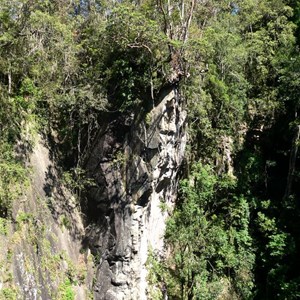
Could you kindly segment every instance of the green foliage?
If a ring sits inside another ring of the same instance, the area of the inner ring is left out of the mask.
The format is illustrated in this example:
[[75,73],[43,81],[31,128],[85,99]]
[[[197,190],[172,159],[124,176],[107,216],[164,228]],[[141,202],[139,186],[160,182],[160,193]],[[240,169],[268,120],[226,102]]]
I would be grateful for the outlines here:
[[149,284],[150,291],[149,291],[151,299],[156,300],[164,299],[163,298],[163,291],[166,287],[164,285],[164,279],[165,273],[163,265],[153,251],[153,250],[149,249],[146,265],[148,270],[148,273],[147,280]]
[[0,155],[0,175],[1,173],[0,182],[0,216],[5,217],[10,216],[14,199],[21,195],[22,191],[22,184],[25,184],[26,180],[26,172],[22,164],[17,161],[13,158],[11,153],[12,149],[9,144],[0,145],[0,150],[4,151]]
[[7,300],[13,300],[17,299],[18,295],[18,293],[16,289],[17,288],[11,287],[13,288],[4,288],[0,290],[0,299]]
[[[299,177],[295,171],[293,178],[293,193],[287,200],[282,201],[286,187],[286,170],[290,167],[286,158],[293,150],[289,148],[292,140],[292,132],[296,131],[298,121],[299,99],[298,95],[299,77],[299,53],[295,44],[295,24],[290,20],[298,21],[298,1],[253,1],[234,2],[237,9],[234,14],[229,12],[225,2],[211,3],[211,11],[216,8],[214,18],[210,19],[206,13],[205,29],[200,21],[197,28],[192,27],[190,44],[194,51],[188,55],[190,60],[201,59],[202,63],[194,63],[190,70],[192,74],[185,92],[189,99],[190,131],[191,145],[189,155],[191,165],[198,160],[208,162],[212,165],[216,165],[222,149],[220,136],[230,136],[234,140],[230,149],[236,168],[237,185],[233,195],[237,200],[241,198],[248,207],[250,222],[245,228],[252,236],[256,254],[256,259],[253,271],[256,286],[253,294],[258,299],[295,299],[299,293],[296,287],[299,280],[299,273],[295,264],[296,258],[299,251],[299,234],[297,216],[299,212],[295,205],[295,200],[299,192],[297,188]],[[201,32],[201,40],[197,39]]]
[[112,11],[107,23],[95,32],[99,36],[99,40],[87,40],[88,54],[96,64],[97,69],[92,71],[94,76],[96,73],[101,79],[103,88],[108,93],[109,107],[111,110],[126,111],[131,110],[138,104],[142,103],[149,106],[150,96],[150,89],[157,90],[161,84],[161,79],[158,73],[162,71],[162,65],[163,61],[166,57],[166,38],[161,31],[158,23],[154,20],[150,18],[140,9],[132,4],[125,2],[117,5]]
[[27,223],[33,220],[34,218],[34,216],[30,213],[23,212],[19,212],[17,216],[16,221],[19,225],[19,226],[23,223]]
[[63,227],[65,227],[65,228],[70,230],[72,228],[70,220],[66,215],[62,215],[60,218],[60,222]]
[[58,291],[59,295],[57,299],[66,300],[74,300],[75,298],[75,293],[72,287],[70,280],[65,280],[65,282],[59,285]]
[[72,168],[71,170],[63,172],[62,177],[62,182],[73,194],[78,196],[79,198],[81,195],[82,191],[83,191],[87,188],[91,187],[95,185],[94,180],[86,176],[86,172],[82,169],[78,167],[76,168]]
[[[235,184],[234,179],[229,177],[217,177],[209,166],[204,166],[197,164],[188,178],[181,182],[181,203],[167,223],[166,236],[166,241],[171,247],[172,254],[164,264],[162,270],[157,271],[157,266],[153,266],[154,277],[153,284],[157,284],[154,278],[160,277],[166,285],[168,295],[174,299],[215,299],[226,293],[247,299],[251,297],[251,291],[253,287],[253,281],[251,273],[254,261],[252,242],[248,229],[249,221],[249,205],[242,196],[234,196]],[[221,282],[227,282],[228,292]]]
[[164,212],[168,212],[169,211],[169,207],[167,203],[163,200],[162,199],[159,205],[160,210],[164,213]]
[[8,231],[8,223],[7,219],[0,217],[0,234],[3,235],[7,235]]

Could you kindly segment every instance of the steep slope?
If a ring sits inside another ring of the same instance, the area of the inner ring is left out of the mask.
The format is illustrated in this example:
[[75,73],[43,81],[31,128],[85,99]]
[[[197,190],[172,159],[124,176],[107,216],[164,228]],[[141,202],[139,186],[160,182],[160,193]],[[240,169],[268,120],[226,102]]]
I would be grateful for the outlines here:
[[84,299],[88,299],[88,285],[92,280],[92,262],[89,258],[87,253],[80,253],[81,243],[84,232],[81,214],[74,197],[62,184],[48,147],[42,138],[38,137],[29,159],[27,168],[30,184],[23,189],[23,196],[14,205],[12,222],[5,222],[0,233],[0,299]]
[[133,120],[121,118],[115,119],[108,123],[106,128],[98,138],[86,166],[89,174],[95,178],[97,185],[89,191],[89,202],[90,212],[93,211],[93,221],[90,225],[87,234],[87,238],[93,254],[98,258],[96,281],[94,288],[95,299],[150,299],[147,295],[147,268],[146,263],[149,249],[164,255],[164,247],[163,238],[165,227],[165,221],[174,206],[177,190],[177,177],[179,168],[183,158],[186,142],[186,113],[183,107],[183,101],[176,85],[164,90],[159,97],[157,105],[143,118]]

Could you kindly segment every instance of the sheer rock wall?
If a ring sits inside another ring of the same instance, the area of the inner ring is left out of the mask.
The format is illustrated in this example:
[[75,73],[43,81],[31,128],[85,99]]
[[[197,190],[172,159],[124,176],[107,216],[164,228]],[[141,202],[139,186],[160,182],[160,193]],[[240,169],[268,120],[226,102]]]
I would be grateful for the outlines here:
[[107,124],[106,128],[99,136],[87,163],[86,168],[98,185],[89,190],[89,202],[90,214],[94,214],[94,220],[87,229],[87,238],[92,252],[98,259],[98,264],[94,291],[95,299],[135,299],[139,300],[148,299],[147,292],[147,273],[146,262],[149,248],[164,256],[164,248],[163,237],[165,229],[165,221],[173,207],[177,195],[178,173],[184,154],[186,142],[186,113],[177,87],[174,86],[164,90],[153,109],[141,120],[134,120],[117,118]]
[[11,221],[7,220],[5,227],[5,232],[0,231],[0,299],[18,299],[31,300],[62,299],[67,292],[71,293],[76,300],[89,299],[89,292],[92,288],[92,282],[94,274],[93,265],[89,251],[83,252],[81,243],[84,236],[84,226],[78,202],[68,189],[62,183],[62,179],[58,174],[54,159],[51,154],[50,148],[42,137],[38,136],[32,151],[27,162],[28,166],[28,186],[23,186],[23,193],[14,203]]

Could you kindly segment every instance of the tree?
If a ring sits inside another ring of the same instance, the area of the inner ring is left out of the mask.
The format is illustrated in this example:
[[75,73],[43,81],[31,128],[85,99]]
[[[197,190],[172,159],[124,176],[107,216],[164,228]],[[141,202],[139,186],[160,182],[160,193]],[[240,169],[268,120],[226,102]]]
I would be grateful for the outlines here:
[[229,176],[218,177],[210,167],[199,164],[194,166],[190,176],[181,183],[181,199],[172,216],[167,223],[166,240],[172,253],[163,264],[165,272],[161,276],[166,284],[168,295],[174,299],[215,299],[222,296],[224,298],[230,295],[232,299],[250,299],[253,285],[251,272],[254,260],[252,245],[252,240],[249,234],[249,207],[244,197],[235,195],[235,180]]

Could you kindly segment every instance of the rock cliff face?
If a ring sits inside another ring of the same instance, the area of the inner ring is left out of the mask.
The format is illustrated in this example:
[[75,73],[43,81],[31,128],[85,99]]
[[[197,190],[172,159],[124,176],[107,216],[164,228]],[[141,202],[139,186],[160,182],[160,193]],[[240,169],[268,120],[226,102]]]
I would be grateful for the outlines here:
[[90,189],[89,194],[89,208],[94,220],[89,226],[86,233],[89,245],[98,262],[94,291],[95,299],[139,299],[150,299],[147,295],[147,269],[146,264],[148,252],[151,249],[163,255],[164,251],[163,237],[165,229],[165,221],[173,207],[176,198],[178,178],[178,171],[183,158],[186,142],[186,113],[177,87],[173,86],[164,90],[153,109],[143,118],[133,120],[117,118],[107,124],[106,128],[98,138],[87,163],[86,168],[91,176],[95,179],[97,186]]
[[93,276],[92,261],[88,257],[89,252],[81,252],[84,228],[78,202],[72,194],[64,186],[58,173],[48,147],[42,137],[38,137],[32,152],[28,156],[28,186],[24,187],[23,193],[14,204],[12,215],[12,221],[6,220],[0,227],[0,300],[17,299],[31,300],[66,299],[67,295],[73,299],[80,300],[88,299]]

